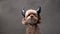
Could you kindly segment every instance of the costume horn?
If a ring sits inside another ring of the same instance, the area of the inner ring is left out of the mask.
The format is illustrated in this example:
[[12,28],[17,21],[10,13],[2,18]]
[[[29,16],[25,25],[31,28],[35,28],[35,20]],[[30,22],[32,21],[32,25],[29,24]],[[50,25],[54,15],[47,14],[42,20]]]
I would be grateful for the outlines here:
[[38,15],[41,13],[41,7],[40,7],[36,10]]
[[22,12],[21,10],[23,16],[25,17],[25,12],[24,8],[22,8]]

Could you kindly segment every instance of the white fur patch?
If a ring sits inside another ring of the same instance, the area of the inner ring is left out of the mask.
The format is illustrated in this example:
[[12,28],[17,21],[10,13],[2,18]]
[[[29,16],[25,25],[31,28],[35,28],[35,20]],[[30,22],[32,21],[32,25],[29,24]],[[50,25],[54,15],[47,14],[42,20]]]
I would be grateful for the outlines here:
[[32,17],[28,16],[27,19],[30,19]]
[[26,17],[29,13],[33,13],[37,14],[37,11],[32,9],[28,10],[27,10],[25,14]]

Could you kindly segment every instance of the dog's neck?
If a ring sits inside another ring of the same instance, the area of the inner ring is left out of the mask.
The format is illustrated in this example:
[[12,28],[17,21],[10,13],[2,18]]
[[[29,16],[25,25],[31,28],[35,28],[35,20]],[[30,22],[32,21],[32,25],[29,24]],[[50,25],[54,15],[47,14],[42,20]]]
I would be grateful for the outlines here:
[[37,26],[39,25],[27,25],[26,34],[41,34],[40,31],[39,27]]

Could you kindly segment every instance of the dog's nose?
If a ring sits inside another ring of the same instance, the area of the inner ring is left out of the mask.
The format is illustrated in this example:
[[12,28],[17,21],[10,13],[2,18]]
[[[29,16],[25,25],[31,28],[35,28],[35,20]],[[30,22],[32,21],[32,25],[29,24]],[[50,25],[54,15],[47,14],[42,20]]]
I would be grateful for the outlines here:
[[33,17],[32,15],[31,18]]

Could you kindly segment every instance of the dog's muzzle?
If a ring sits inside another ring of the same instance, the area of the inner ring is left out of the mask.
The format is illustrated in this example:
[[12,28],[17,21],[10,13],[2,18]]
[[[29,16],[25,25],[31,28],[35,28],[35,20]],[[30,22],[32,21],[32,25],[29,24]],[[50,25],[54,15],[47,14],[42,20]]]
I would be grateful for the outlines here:
[[28,23],[32,25],[37,23],[37,19],[33,16],[28,16],[31,18],[28,19]]

